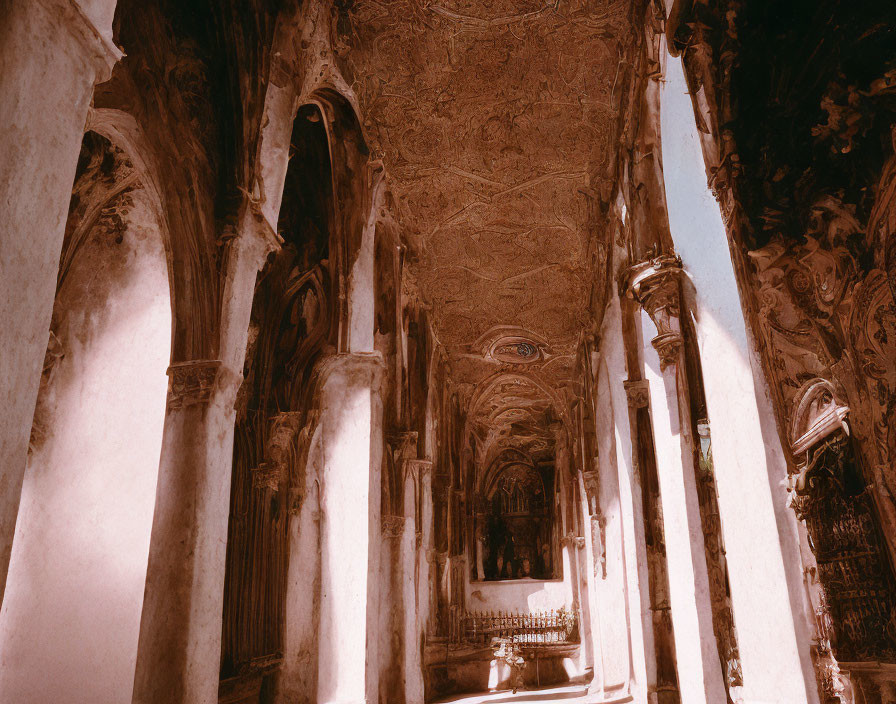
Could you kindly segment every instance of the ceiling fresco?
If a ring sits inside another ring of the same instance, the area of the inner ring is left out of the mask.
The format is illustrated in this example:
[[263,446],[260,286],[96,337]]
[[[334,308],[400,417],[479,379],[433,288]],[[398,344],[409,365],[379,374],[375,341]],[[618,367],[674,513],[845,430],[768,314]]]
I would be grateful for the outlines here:
[[[631,0],[393,0],[356,0],[343,3],[335,26],[340,69],[354,89],[371,148],[385,162],[393,216],[414,251],[411,258],[420,292],[431,307],[435,335],[451,357],[454,380],[476,385],[500,369],[536,371],[556,387],[567,380],[575,347],[589,318],[587,309],[595,271],[593,240],[602,223],[595,200],[608,200],[613,187],[625,71],[634,45]],[[489,415],[490,432],[503,437],[544,421],[545,408],[514,404],[514,392],[499,402],[505,413]]]

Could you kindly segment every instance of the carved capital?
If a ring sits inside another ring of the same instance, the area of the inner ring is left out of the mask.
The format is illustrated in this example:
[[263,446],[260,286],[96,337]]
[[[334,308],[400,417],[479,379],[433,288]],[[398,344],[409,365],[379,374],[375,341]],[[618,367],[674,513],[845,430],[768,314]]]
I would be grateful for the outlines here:
[[664,370],[669,366],[677,363],[679,358],[682,342],[682,335],[678,332],[671,332],[656,336],[651,342],[659,356],[661,369]]
[[627,380],[623,382],[626,393],[628,406],[634,409],[647,407],[649,403],[649,389],[647,380]]
[[418,433],[415,431],[403,431],[399,432],[391,433],[386,437],[396,462],[405,459],[415,458],[417,454]]
[[322,358],[317,364],[314,372],[315,382],[323,388],[335,377],[341,377],[346,380],[350,380],[353,386],[361,383],[368,384],[373,392],[382,393],[381,387],[384,380],[386,366],[382,356],[379,352],[367,353],[359,352],[357,353],[341,353],[329,355]]
[[208,403],[221,367],[221,362],[217,360],[194,360],[194,361],[174,363],[168,369],[169,382],[167,406],[169,410],[177,410],[188,406]]
[[257,268],[261,268],[270,253],[278,251],[282,248],[283,240],[261,210],[261,201],[248,195],[244,197],[241,209],[239,231],[226,232],[222,235],[221,240],[235,239],[235,244],[249,256]]
[[433,461],[418,459],[405,460],[405,476],[414,478],[416,480],[428,476],[432,468]]
[[680,291],[681,259],[676,255],[662,255],[655,258],[635,265],[630,268],[626,277],[627,293],[638,302],[657,328],[657,335],[651,342],[659,354],[662,370],[678,361],[682,342],[680,327]]
[[403,532],[405,526],[409,519],[402,516],[397,516],[383,515],[381,521],[381,528],[383,537],[391,539],[400,538]]

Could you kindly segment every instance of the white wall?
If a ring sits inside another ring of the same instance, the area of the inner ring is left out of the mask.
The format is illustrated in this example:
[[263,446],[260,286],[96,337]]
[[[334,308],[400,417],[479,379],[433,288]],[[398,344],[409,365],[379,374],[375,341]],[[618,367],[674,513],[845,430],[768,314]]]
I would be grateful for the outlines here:
[[527,613],[527,611],[548,610],[571,607],[570,586],[562,580],[528,580],[490,581],[467,583],[466,605],[469,611],[496,611],[500,610],[517,613]]
[[6,595],[0,613],[0,701],[21,704],[57,702],[93,704],[131,701],[137,646],[162,435],[170,351],[171,313],[166,261],[162,242],[144,197],[137,192],[128,229],[120,245],[96,228],[84,243],[57,298],[53,325],[66,351],[38,405],[44,407],[47,438],[28,462],[16,529]]

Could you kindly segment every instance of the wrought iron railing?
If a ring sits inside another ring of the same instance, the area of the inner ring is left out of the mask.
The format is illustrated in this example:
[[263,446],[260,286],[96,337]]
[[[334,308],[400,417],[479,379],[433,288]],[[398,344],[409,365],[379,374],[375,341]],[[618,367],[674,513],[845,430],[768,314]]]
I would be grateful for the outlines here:
[[502,639],[525,646],[579,643],[579,615],[577,611],[566,608],[526,613],[496,612],[465,612],[458,610],[452,614],[449,631],[449,638],[452,643],[488,646],[495,639]]

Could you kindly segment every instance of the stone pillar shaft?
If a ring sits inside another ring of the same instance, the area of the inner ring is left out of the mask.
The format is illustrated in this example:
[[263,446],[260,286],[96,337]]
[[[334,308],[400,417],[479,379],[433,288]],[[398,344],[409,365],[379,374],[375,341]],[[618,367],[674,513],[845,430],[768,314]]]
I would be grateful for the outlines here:
[[0,30],[0,125],[0,151],[4,156],[0,168],[0,208],[4,231],[0,243],[0,396],[4,404],[0,421],[0,602],[4,590],[20,498],[30,436],[56,290],[57,272],[71,192],[88,109],[95,83],[106,80],[121,54],[73,0],[37,0],[4,3],[4,15]]
[[[683,702],[713,704],[727,700],[714,630],[709,581],[694,463],[694,440],[691,430],[691,413],[680,325],[680,263],[675,257],[664,256],[631,268],[628,284],[630,292],[638,301],[657,330],[650,343],[658,355],[659,371],[652,367],[653,350],[645,346],[646,374],[652,411],[666,547],[674,638],[676,649],[680,692]],[[642,316],[646,339],[651,336],[650,325]]]
[[163,702],[216,703],[220,664],[223,600],[236,396],[242,375],[255,282],[258,271],[269,251],[278,245],[276,235],[251,208],[245,208],[238,237],[233,239],[224,289],[219,360],[198,360],[172,364],[169,373],[170,381],[139,642],[133,701],[148,704]]
[[336,354],[321,364],[320,428],[322,453],[321,494],[321,583],[319,660],[317,700],[320,704],[363,704],[375,687],[372,682],[374,662],[368,667],[368,633],[375,618],[378,564],[376,543],[380,532],[380,476],[383,443],[381,385],[384,368],[382,358],[376,353]]
[[423,701],[424,693],[422,653],[419,644],[420,631],[418,617],[420,606],[419,594],[421,582],[420,565],[418,558],[423,538],[422,526],[423,514],[424,484],[428,482],[432,463],[427,460],[407,460],[404,478],[404,514],[406,518],[405,534],[402,538],[402,554],[401,567],[404,572],[402,587],[404,654],[405,701],[411,704]]

